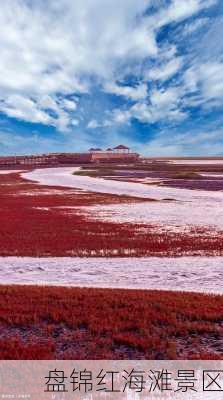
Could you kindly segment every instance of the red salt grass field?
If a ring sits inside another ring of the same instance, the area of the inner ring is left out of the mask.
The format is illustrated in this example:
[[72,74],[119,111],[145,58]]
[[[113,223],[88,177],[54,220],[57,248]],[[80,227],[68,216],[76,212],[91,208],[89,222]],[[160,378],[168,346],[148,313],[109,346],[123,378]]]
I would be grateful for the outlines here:
[[[223,359],[223,297],[218,296],[188,293],[134,290],[24,286],[1,286],[0,287],[0,359],[170,359]],[[79,212],[82,206],[141,201],[123,196],[118,196],[79,192],[71,189],[41,186],[23,179],[16,173],[0,176],[0,256],[127,256],[174,255],[179,256],[188,252],[192,254],[223,254],[223,242],[220,234],[210,238],[206,231],[195,229],[191,234],[150,232],[148,226],[101,222],[97,222]],[[75,207],[72,212],[65,207]]]
[[[179,256],[183,254],[223,255],[223,234],[219,233],[215,236],[210,236],[204,229],[195,228],[189,233],[160,232],[160,229],[156,232],[147,225],[135,225],[127,223],[123,224],[91,220],[89,216],[80,213],[81,207],[99,204],[123,203],[144,200],[129,198],[125,196],[107,195],[92,193],[81,193],[71,189],[42,186],[22,179],[17,173],[0,176],[0,256],[111,256]],[[65,207],[75,207],[69,210]]]
[[223,353],[223,297],[190,293],[108,289],[66,288],[27,286],[0,286],[0,299],[1,303],[0,318],[0,359],[153,359],[222,359]]

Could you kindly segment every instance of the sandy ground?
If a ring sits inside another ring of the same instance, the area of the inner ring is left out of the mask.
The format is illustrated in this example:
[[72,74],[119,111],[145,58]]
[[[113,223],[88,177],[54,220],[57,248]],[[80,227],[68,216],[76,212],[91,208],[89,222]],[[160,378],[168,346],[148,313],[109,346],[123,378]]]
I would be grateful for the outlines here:
[[53,186],[68,187],[87,190],[92,192],[113,194],[160,200],[167,199],[174,199],[180,201],[202,200],[206,199],[210,201],[219,202],[223,203],[223,192],[210,192],[202,190],[197,191],[188,189],[181,189],[169,187],[165,187],[154,185],[146,185],[139,183],[118,181],[100,178],[94,178],[87,176],[73,175],[74,172],[79,170],[79,168],[71,167],[62,167],[60,168],[51,168],[39,169],[26,173],[22,173],[21,176],[26,179],[35,181],[43,185]]
[[2,175],[6,174],[15,173],[24,172],[24,170],[14,170],[10,169],[12,170],[0,170],[0,174],[4,174]]
[[155,257],[145,258],[71,258],[67,257],[57,258],[51,257],[51,258],[7,257],[6,258],[0,257],[0,280],[1,284],[30,284],[71,286],[111,288],[132,288],[193,291],[211,293],[218,293],[223,294],[223,257],[199,257],[159,258]]
[[169,163],[177,164],[182,165],[220,165],[222,164],[223,166],[223,159],[193,159],[187,160],[189,159],[184,160],[182,159],[180,160],[168,160]]
[[[147,258],[51,258],[5,257],[0,258],[0,280],[2,284],[33,284],[102,287],[177,290],[192,291],[223,294],[223,287],[222,283],[223,275],[223,257],[218,257],[186,256],[188,257],[164,258],[151,257]],[[72,175],[75,169],[74,167],[61,168],[38,169],[34,171],[20,173],[24,178],[36,181],[43,185],[68,187],[77,190],[85,190],[94,192],[133,196],[151,199],[151,198],[162,201],[112,205],[104,206],[83,208],[83,212],[92,214],[91,218],[118,220],[120,222],[136,222],[157,224],[165,229],[184,230],[191,226],[207,226],[214,231],[223,228],[223,192],[213,192],[184,189],[177,189],[169,187],[160,187],[154,184],[150,186],[137,183],[112,181],[84,176]],[[167,198],[176,200],[170,201],[162,200]],[[72,208],[65,210],[72,213]]]
[[[153,185],[145,185],[140,183],[126,182],[96,178],[85,176],[72,175],[75,169],[74,167],[69,167],[65,168],[60,168],[38,169],[32,172],[21,174],[24,178],[37,181],[41,184],[68,187],[82,189],[94,192],[133,196],[150,199],[161,200],[161,202],[149,202],[103,206],[86,207],[82,209],[84,213],[89,213],[91,217],[100,220],[114,221],[117,222],[144,223],[158,225],[166,229],[176,231],[181,231],[193,227],[204,227],[213,230],[219,231],[223,229],[223,192],[183,189]],[[163,199],[171,199],[176,201],[168,201]],[[71,207],[70,212],[73,212]]]
[[[221,203],[211,204],[211,202],[205,201],[199,203],[199,201],[195,201],[191,202],[182,202],[178,203],[170,202],[148,202],[142,203],[102,205],[98,206],[90,206],[81,208],[81,212],[96,220],[124,223],[153,224],[156,232],[160,231],[182,232],[189,233],[193,227],[207,229],[211,235],[215,235],[219,232],[223,230],[223,204]],[[73,212],[71,208],[69,212]]]

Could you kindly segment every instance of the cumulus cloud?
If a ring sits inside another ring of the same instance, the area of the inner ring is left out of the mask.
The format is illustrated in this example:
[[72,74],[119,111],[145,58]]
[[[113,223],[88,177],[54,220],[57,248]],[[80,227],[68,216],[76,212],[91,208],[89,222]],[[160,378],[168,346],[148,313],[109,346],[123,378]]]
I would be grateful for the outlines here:
[[[77,103],[67,98],[61,101],[61,96],[67,96],[77,93],[82,94],[91,92],[92,76],[98,82],[102,83],[106,91],[135,101],[143,99],[147,96],[147,87],[143,82],[133,86],[122,85],[116,82],[116,76],[125,76],[126,70],[135,63],[139,64],[149,57],[159,57],[159,49],[156,39],[158,29],[171,22],[187,18],[214,2],[213,0],[172,0],[169,6],[159,7],[152,17],[147,15],[146,10],[153,4],[153,0],[130,0],[126,1],[110,0],[81,1],[61,0],[56,2],[52,0],[35,0],[31,2],[27,0],[13,0],[1,3],[0,24],[0,44],[1,48],[0,67],[0,89],[1,111],[11,117],[19,118],[27,121],[53,125],[61,131],[68,129],[73,117],[72,113],[77,111]],[[164,80],[175,74],[180,67],[181,59],[175,59],[159,69],[150,71],[151,78]]]
[[177,87],[173,87],[166,90],[160,90],[156,89],[151,92],[149,102],[142,101],[136,103],[127,110],[115,109],[113,112],[113,119],[116,123],[121,124],[125,123],[134,118],[144,123],[154,123],[158,121],[169,120],[181,120],[186,117],[186,113],[182,111],[180,106],[181,98],[181,89]]
[[36,102],[26,97],[19,95],[9,95],[6,100],[0,103],[0,110],[8,115],[8,116],[13,117],[27,121],[33,122],[37,122],[45,124],[51,124],[51,119],[49,115],[44,111],[40,110]]
[[[30,116],[30,108],[36,108],[35,116],[33,111],[31,121],[46,122],[46,113],[40,111],[43,97],[48,96],[48,103],[56,101],[57,107],[51,104],[50,108],[58,111],[58,107],[70,111],[76,111],[76,104],[70,100],[58,101],[58,95],[67,95],[75,93],[85,93],[89,91],[90,79],[92,75],[100,79],[105,79],[113,77],[120,62],[126,63],[131,59],[141,59],[157,52],[157,47],[154,34],[143,22],[142,15],[149,4],[149,0],[145,0],[122,2],[114,0],[89,2],[65,0],[57,2],[50,0],[44,1],[40,0],[29,2],[25,0],[13,0],[9,3],[5,2],[1,5],[0,24],[1,28],[0,43],[1,48],[0,69],[0,79],[1,101],[7,103],[1,109],[9,116],[17,116],[28,120]],[[22,111],[18,109],[17,113],[15,103],[9,108],[10,96],[22,96],[23,100],[27,99],[27,114],[24,105]],[[54,123],[59,129],[61,124],[57,124],[55,119],[48,117],[48,123]],[[69,125],[68,115],[63,114],[59,121],[67,119]]]
[[75,111],[77,107],[77,105],[75,101],[67,99],[63,99],[62,104],[66,110]]
[[147,97],[147,85],[143,83],[139,85],[135,86],[126,86],[108,82],[107,84],[106,82],[104,89],[109,93],[114,94],[118,96],[122,96],[135,101],[143,99]]
[[[222,20],[217,15],[212,25],[208,9],[220,0],[105,0],[57,0],[12,0],[1,3],[0,24],[0,112],[11,118],[54,127],[62,133],[79,131],[78,143],[90,143],[101,129],[111,135],[111,142],[119,129],[128,131],[136,121],[146,124],[167,123],[178,124],[189,116],[193,107],[209,108],[222,106],[223,96],[223,83],[222,45],[220,40],[222,29]],[[154,149],[162,140],[168,152],[182,151],[180,140],[176,135],[176,144],[166,141],[162,135],[154,143]],[[207,31],[201,30],[205,37],[196,43],[196,34],[204,25]],[[217,45],[210,45],[213,36]],[[68,136],[71,140],[72,135],[64,135],[64,142]],[[193,43],[195,55],[190,47]],[[17,142],[19,147],[19,139],[17,135]]]

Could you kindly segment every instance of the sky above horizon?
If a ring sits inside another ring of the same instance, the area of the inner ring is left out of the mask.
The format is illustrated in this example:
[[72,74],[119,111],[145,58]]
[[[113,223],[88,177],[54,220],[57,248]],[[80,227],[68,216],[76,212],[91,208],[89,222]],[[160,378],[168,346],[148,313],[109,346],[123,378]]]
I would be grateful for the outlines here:
[[0,155],[71,151],[83,151],[91,147],[112,147],[122,143],[147,156],[223,155],[223,2],[218,0],[31,0],[12,0],[1,3],[0,26]]

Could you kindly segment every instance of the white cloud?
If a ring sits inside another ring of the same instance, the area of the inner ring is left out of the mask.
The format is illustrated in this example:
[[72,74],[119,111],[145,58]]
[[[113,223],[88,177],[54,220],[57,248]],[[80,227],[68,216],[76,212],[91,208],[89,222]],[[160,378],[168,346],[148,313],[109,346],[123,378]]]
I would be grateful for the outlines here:
[[78,121],[80,120],[74,119],[71,121],[71,125],[74,126],[78,126],[80,122]]
[[213,105],[221,105],[223,102],[223,62],[208,62],[210,63],[199,64],[195,65],[187,70],[184,77],[184,82],[187,93],[191,93],[194,95],[187,100],[188,104],[195,105],[205,105],[206,102],[213,103]]
[[[131,74],[136,64],[139,71],[145,60],[158,60],[157,67],[149,72],[149,77],[153,80],[164,81],[178,72],[181,67],[182,60],[176,56],[176,46],[171,43],[165,55],[160,49],[156,39],[158,30],[167,24],[183,20],[214,4],[215,0],[172,0],[168,6],[164,6],[165,2],[160,2],[156,12],[149,17],[145,12],[149,6],[154,4],[154,0],[93,0],[59,0],[13,0],[2,2],[0,17],[0,105],[1,111],[11,117],[51,125],[63,132],[67,131],[77,117],[72,114],[79,112],[77,103],[71,95],[87,93],[91,95],[92,81],[107,91],[137,103],[130,110],[113,114],[116,121],[128,121],[135,114],[148,121],[157,120],[158,116],[182,116],[177,106],[166,107],[166,111],[151,98],[152,105],[147,106],[147,85],[142,81],[134,86],[118,84],[125,81],[125,76]],[[219,95],[220,89],[212,76],[212,91]],[[97,123],[90,121],[90,126]],[[111,123],[107,120],[107,126]]]
[[181,120],[186,117],[186,113],[181,110],[181,89],[176,87],[165,90],[154,89],[150,95],[150,102],[138,102],[126,110],[116,109],[113,111],[112,118],[115,123],[122,124],[127,122],[133,118],[137,119],[142,122],[147,123],[154,123],[158,121],[173,120]]
[[148,31],[140,19],[136,22],[136,17],[144,11],[150,1],[140,0],[136,3],[132,0],[125,2],[107,0],[106,4],[101,0],[97,0],[93,2],[84,2],[76,0],[75,4],[70,0],[61,0],[56,8],[54,0],[42,1],[33,1],[29,8],[25,0],[13,0],[9,3],[5,2],[1,7],[1,66],[8,62],[8,68],[4,70],[6,74],[5,85],[11,89],[32,90],[39,92],[69,92],[86,90],[86,86],[81,84],[81,77],[83,73],[105,76],[112,75],[117,63],[125,57],[145,57],[157,51],[153,33]]
[[208,18],[202,17],[204,18],[200,18],[188,24],[186,24],[183,30],[183,35],[189,35],[200,29],[204,26],[209,22],[209,18]]
[[114,94],[118,96],[122,96],[135,101],[138,100],[146,98],[148,94],[147,91],[147,86],[146,84],[142,84],[132,87],[134,86],[122,86],[115,83],[109,83],[109,82],[105,84],[105,91]]
[[199,74],[198,78],[202,85],[202,91],[205,98],[210,99],[214,99],[219,98],[223,100],[223,63],[217,62],[210,62],[200,66],[199,70]]
[[218,0],[172,0],[169,6],[164,9],[162,9],[157,13],[156,17],[153,22],[156,24],[157,28],[159,28],[173,22],[179,22],[184,20],[196,14],[202,10],[208,8],[217,3]]
[[[0,101],[0,111],[4,113],[8,116],[29,122],[55,126],[59,130],[65,132],[67,131],[70,120],[68,113],[58,104],[56,102],[54,99],[48,96],[44,96],[40,98],[32,99],[26,96],[18,95],[10,95],[5,99]],[[55,112],[51,115],[51,111]]]
[[115,109],[112,114],[112,119],[115,123],[119,124],[123,124],[128,122],[131,118],[132,117],[131,112],[132,111],[128,110]]
[[75,103],[73,100],[63,99],[62,104],[65,109],[71,111],[75,111],[77,107],[76,101]]
[[176,57],[178,58],[174,58],[165,64],[158,67],[150,70],[145,74],[145,77],[146,79],[159,80],[163,81],[167,80],[176,74],[180,69],[182,65],[182,58],[180,57]]
[[[38,104],[35,116],[33,111],[31,122],[35,121],[42,122],[47,120],[46,113],[41,107],[49,108],[60,114],[58,124],[54,118],[48,117],[48,122],[63,130],[69,126],[70,120],[69,115],[62,112],[63,108],[68,112],[76,110],[76,103],[69,100],[60,101],[58,96],[85,92],[89,90],[90,84],[90,77],[94,76],[100,80],[111,80],[116,73],[116,68],[134,60],[142,60],[146,57],[156,54],[157,50],[155,35],[145,24],[142,15],[151,0],[130,0],[124,3],[117,0],[95,0],[94,2],[77,0],[61,0],[57,3],[53,0],[34,0],[30,2],[23,0],[14,0],[1,3],[0,24],[0,46],[1,50],[0,65],[0,86],[1,100],[6,104],[1,108],[10,116],[18,116],[29,121],[30,113],[20,109],[19,103],[17,112],[15,102],[13,108],[8,106],[10,96],[20,96],[27,101],[27,108],[31,107],[29,101]],[[45,106],[47,101],[50,106]]]
[[157,89],[153,91],[150,98],[151,102],[154,107],[169,109],[171,108],[178,102],[180,94],[180,89],[178,88],[170,88],[166,90],[157,90]]
[[98,120],[97,122],[94,118],[93,120],[89,121],[87,127],[87,128],[91,129],[95,129],[101,126],[98,122]]
[[22,96],[18,95],[10,95],[6,101],[0,103],[0,110],[5,113],[10,117],[14,117],[20,119],[36,123],[36,122],[46,124],[51,124],[52,122],[51,117],[45,112],[39,109],[37,103],[32,100]]
[[141,149],[145,154],[153,156],[213,156],[221,154],[222,143],[223,133],[223,128],[206,131],[207,130],[190,130],[183,133],[170,132],[168,129],[163,131],[153,139],[147,143],[144,144]]

